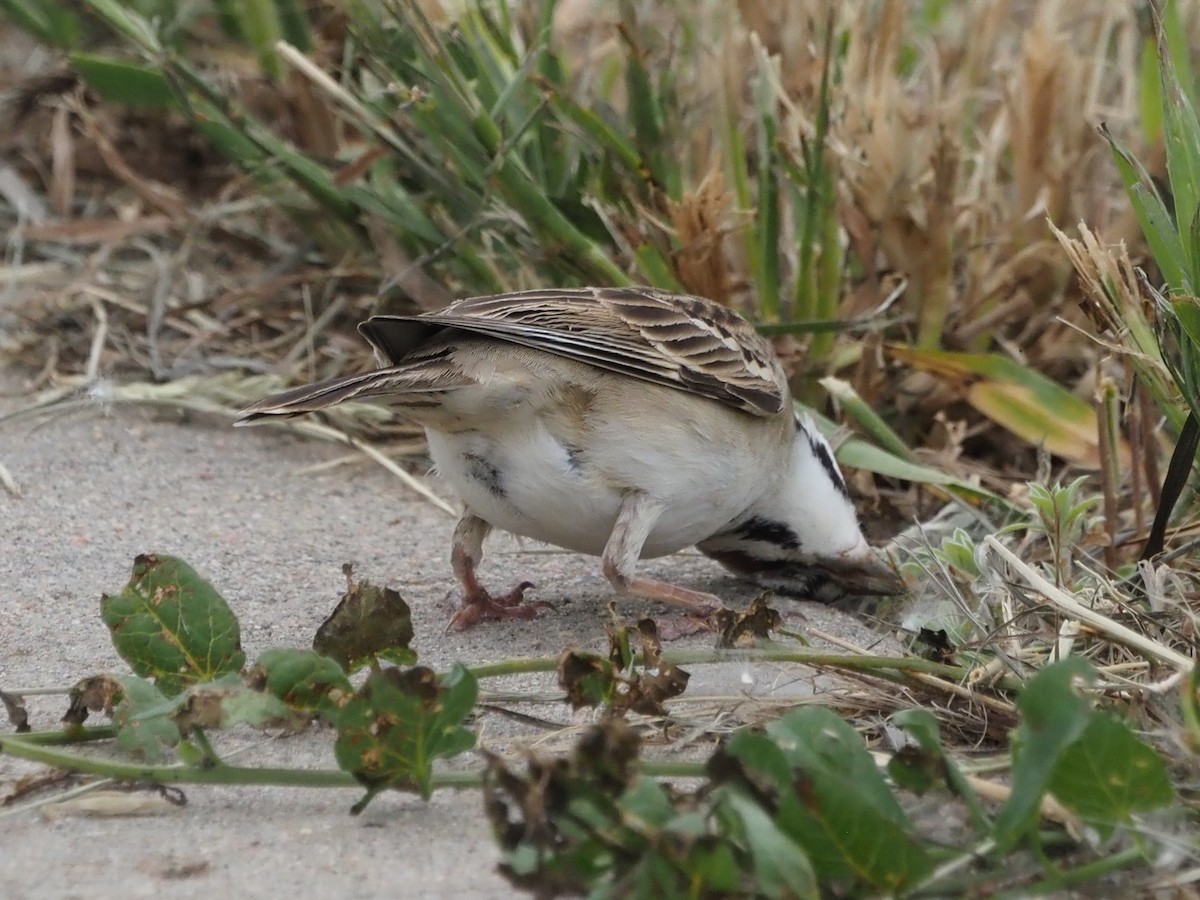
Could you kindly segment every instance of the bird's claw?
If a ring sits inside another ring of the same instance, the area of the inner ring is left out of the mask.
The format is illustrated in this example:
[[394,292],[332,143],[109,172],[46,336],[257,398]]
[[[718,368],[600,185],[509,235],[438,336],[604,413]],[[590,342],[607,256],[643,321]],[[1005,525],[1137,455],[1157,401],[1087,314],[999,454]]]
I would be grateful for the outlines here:
[[482,587],[460,597],[458,607],[448,623],[446,631],[463,631],[484,620],[522,619],[527,620],[535,618],[541,609],[555,609],[554,605],[546,601],[524,602],[524,592],[534,586],[532,582],[523,581],[505,594],[495,597]]

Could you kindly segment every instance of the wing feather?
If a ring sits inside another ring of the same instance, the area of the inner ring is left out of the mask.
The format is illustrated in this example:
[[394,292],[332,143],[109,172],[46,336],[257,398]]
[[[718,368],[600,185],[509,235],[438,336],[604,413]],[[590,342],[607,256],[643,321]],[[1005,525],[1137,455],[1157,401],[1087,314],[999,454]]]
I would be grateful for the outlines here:
[[593,288],[589,289],[536,290],[465,299],[441,310],[410,317],[376,315],[359,327],[385,362],[396,364],[444,327],[475,333],[568,358],[611,371],[704,396],[759,416],[773,416],[791,404],[785,375],[769,344],[741,317],[728,308],[707,299],[644,288]]

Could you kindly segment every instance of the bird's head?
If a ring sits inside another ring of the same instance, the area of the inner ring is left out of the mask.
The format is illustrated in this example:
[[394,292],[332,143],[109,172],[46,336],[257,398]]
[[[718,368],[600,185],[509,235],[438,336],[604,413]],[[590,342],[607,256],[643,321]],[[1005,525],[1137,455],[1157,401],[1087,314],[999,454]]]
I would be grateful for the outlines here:
[[846,594],[893,595],[904,592],[904,582],[867,542],[831,448],[809,416],[798,416],[790,463],[772,489],[729,528],[697,545],[701,551],[731,570],[785,593],[828,603]]

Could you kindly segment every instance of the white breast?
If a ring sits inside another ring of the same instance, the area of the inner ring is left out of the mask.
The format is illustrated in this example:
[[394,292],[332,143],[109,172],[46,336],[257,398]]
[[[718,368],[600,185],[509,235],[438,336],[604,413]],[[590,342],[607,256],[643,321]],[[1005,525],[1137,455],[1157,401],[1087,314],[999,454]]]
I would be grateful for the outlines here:
[[475,429],[451,433],[428,428],[429,449],[439,474],[452,485],[469,508],[497,528],[595,556],[602,553],[625,495],[633,489],[647,492],[664,500],[666,509],[647,540],[641,557],[661,556],[692,545],[720,530],[759,498],[786,447],[769,421],[673,390],[626,381],[624,393],[603,391],[588,411],[583,427],[566,428],[561,418],[528,406],[497,418],[486,417]]

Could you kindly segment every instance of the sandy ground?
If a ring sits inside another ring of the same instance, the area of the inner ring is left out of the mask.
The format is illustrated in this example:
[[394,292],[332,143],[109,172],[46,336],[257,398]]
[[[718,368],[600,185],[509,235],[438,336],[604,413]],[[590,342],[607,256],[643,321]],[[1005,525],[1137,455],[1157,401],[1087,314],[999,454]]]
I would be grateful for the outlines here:
[[[421,661],[438,669],[458,660],[476,663],[520,656],[556,655],[568,643],[602,647],[608,590],[595,561],[494,535],[482,573],[489,584],[505,587],[526,576],[538,586],[531,595],[560,605],[533,623],[486,623],[465,633],[446,634],[450,516],[414,496],[378,466],[363,461],[304,475],[301,469],[345,455],[345,449],[260,428],[232,430],[224,421],[192,420],[136,409],[94,409],[40,421],[0,424],[0,458],[22,489],[18,498],[0,489],[0,688],[64,686],[102,670],[125,671],[97,614],[99,596],[125,585],[134,556],[145,551],[182,556],[214,583],[239,615],[248,658],[272,646],[305,646],[344,588],[341,565],[353,561],[360,576],[398,588],[412,606]],[[504,897],[516,895],[495,868],[498,857],[476,792],[439,792],[427,803],[407,795],[385,794],[357,819],[346,814],[357,791],[191,786],[186,807],[150,817],[92,818],[24,812],[0,818],[0,897],[190,897],[228,891],[239,897]],[[814,674],[798,668],[728,666],[695,668],[688,695],[810,691]],[[222,736],[223,750],[259,743],[237,761],[284,766],[332,766],[329,731],[269,740],[251,733]],[[647,563],[645,571],[745,601],[755,594],[697,555]],[[876,639],[850,616],[810,604],[788,603],[785,612],[866,644]],[[482,741],[505,749],[535,731],[495,715],[481,718]],[[31,702],[36,729],[55,728],[65,700],[52,696]],[[0,797],[34,766],[0,756]],[[549,677],[510,679],[503,688],[554,691]],[[586,721],[555,704],[528,711],[562,723]],[[0,399],[0,413],[21,403]],[[631,614],[647,608],[629,601]]]

